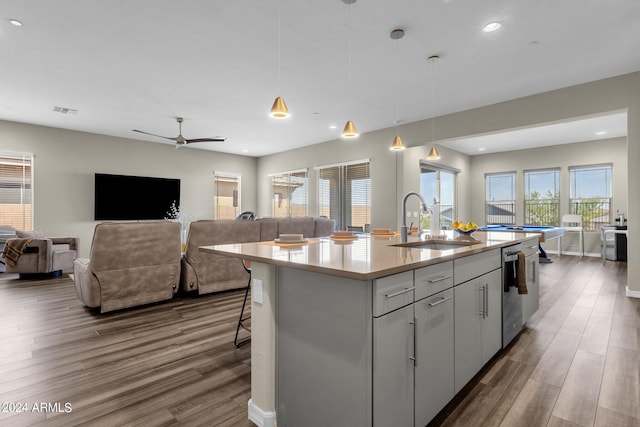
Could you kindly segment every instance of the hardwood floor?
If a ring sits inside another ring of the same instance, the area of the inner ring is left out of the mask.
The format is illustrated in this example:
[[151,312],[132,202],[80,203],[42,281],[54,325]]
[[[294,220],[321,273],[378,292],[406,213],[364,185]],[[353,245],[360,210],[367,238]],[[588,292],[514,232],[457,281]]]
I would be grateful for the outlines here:
[[553,258],[555,263],[540,265],[540,309],[527,324],[524,330],[506,350],[495,357],[430,425],[437,426],[617,426],[640,426],[640,300],[625,297],[626,263],[607,261],[603,263],[600,258],[564,256]]
[[[254,426],[247,418],[247,402],[250,397],[250,343],[237,350],[233,344],[236,322],[245,291],[237,291],[202,297],[182,297],[169,302],[103,315],[89,312],[77,299],[72,281],[67,277],[34,281],[17,281],[0,276],[0,402],[21,404],[19,408],[0,408],[0,426],[70,426],[74,425],[109,426],[141,425],[146,426],[178,425],[199,426]],[[33,411],[33,405],[52,404],[48,411]],[[65,413],[67,402],[71,410]]]
[[[237,349],[232,344],[238,315],[244,294],[243,290],[201,297],[180,297],[170,302],[103,315],[87,311],[76,298],[72,281],[67,277],[33,281],[19,281],[8,275],[0,275],[0,402],[18,404],[27,411],[18,414],[16,406],[0,408],[0,425],[17,426],[125,425],[252,426],[247,419],[247,402],[250,396],[250,342]],[[564,256],[540,267],[541,283],[540,309],[506,351],[500,354],[430,423],[435,426],[640,426],[640,300],[625,297],[626,264],[585,257]]]

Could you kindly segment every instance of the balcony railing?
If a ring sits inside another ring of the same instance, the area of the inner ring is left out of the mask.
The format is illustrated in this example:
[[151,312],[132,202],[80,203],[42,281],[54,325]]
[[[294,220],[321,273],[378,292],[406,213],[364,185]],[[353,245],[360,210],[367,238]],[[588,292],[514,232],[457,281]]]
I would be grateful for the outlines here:
[[489,224],[515,225],[515,201],[493,201],[489,202],[486,202],[485,209],[486,219],[486,223]]
[[559,200],[555,199],[537,199],[535,200],[525,200],[524,223],[526,225],[542,225],[559,226]]
[[571,214],[579,214],[582,218],[582,226],[584,231],[599,231],[603,225],[607,225],[611,223],[611,213],[610,209],[611,203],[611,199],[587,199],[589,200],[572,199],[570,202],[570,210]]

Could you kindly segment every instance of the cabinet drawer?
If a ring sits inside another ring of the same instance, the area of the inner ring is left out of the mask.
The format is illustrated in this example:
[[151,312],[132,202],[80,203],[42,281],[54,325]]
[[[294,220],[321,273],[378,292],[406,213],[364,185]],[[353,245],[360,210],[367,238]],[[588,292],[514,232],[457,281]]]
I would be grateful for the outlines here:
[[524,255],[528,256],[532,255],[538,252],[538,239],[536,238],[532,238],[526,240],[522,242],[522,251],[526,254]]
[[420,268],[415,270],[415,297],[416,301],[447,289],[453,287],[453,261],[448,261],[436,265]]
[[465,282],[501,267],[501,253],[500,249],[495,249],[454,260],[454,279],[455,285]]
[[374,295],[373,308],[374,316],[379,316],[414,302],[414,289],[413,270],[401,273],[384,277],[374,280]]

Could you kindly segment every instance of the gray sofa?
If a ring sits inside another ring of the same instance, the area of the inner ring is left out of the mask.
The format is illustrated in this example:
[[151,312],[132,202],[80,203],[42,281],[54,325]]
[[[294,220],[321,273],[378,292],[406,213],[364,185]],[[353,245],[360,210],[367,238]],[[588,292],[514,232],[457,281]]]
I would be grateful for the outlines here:
[[19,273],[21,277],[27,277],[31,275],[37,275],[48,274],[57,275],[61,274],[63,270],[70,270],[73,266],[73,262],[76,256],[80,239],[73,237],[46,237],[38,232],[33,232],[17,231],[15,239],[11,238],[7,239],[5,245],[10,247],[13,242],[23,242],[22,252],[14,262],[6,258],[6,273]]
[[244,288],[247,284],[248,275],[242,264],[241,260],[199,251],[199,247],[222,244],[237,243],[243,243],[274,240],[281,234],[303,234],[305,238],[328,236],[335,230],[335,220],[323,218],[302,217],[298,218],[262,218],[254,221],[248,220],[204,220],[192,222],[190,226],[185,253],[182,260],[181,277],[181,286],[184,291],[203,294],[232,289]]
[[87,307],[100,307],[101,313],[171,299],[179,289],[181,250],[181,227],[179,223],[168,221],[152,221],[154,222],[102,223],[97,225],[94,232],[90,258],[79,258],[74,261],[74,278],[77,296]]

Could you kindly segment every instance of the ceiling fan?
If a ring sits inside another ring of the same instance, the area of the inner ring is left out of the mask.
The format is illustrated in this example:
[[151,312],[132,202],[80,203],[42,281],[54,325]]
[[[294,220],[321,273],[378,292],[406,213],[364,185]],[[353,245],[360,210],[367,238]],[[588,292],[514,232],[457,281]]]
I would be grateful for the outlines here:
[[161,138],[170,140],[175,141],[177,149],[187,144],[201,142],[223,142],[227,139],[224,137],[213,137],[207,138],[187,139],[183,137],[181,128],[183,120],[183,117],[175,117],[179,125],[179,133],[177,137],[168,137],[155,134],[135,129],[132,131],[136,132]]

